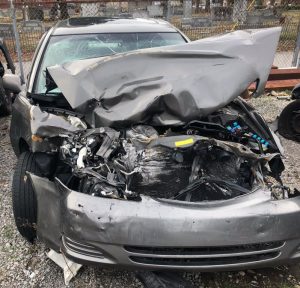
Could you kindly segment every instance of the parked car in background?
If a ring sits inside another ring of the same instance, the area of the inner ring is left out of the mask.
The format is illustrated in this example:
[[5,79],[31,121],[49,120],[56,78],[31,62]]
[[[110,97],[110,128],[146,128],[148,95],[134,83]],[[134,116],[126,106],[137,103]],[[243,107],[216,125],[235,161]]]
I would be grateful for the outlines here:
[[293,101],[284,108],[279,117],[278,122],[278,132],[284,137],[291,140],[300,142],[300,83],[294,87],[291,94],[291,98]]

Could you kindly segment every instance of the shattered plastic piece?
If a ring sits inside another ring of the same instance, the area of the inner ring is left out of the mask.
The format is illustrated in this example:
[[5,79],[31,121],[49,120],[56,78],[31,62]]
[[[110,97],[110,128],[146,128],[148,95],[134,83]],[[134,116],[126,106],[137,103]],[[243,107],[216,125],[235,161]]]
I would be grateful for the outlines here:
[[83,160],[86,157],[87,153],[87,149],[88,148],[84,147],[80,150],[77,161],[77,166],[80,170],[80,168],[84,168],[85,166]]
[[60,267],[63,269],[64,277],[65,286],[66,285],[68,286],[72,278],[74,278],[78,272],[82,265],[74,262],[66,258],[63,254],[55,252],[55,251],[51,249],[47,254],[48,257]]
[[76,117],[69,115],[67,118],[71,124],[72,125],[80,129],[87,129],[87,125],[81,120],[77,117]]

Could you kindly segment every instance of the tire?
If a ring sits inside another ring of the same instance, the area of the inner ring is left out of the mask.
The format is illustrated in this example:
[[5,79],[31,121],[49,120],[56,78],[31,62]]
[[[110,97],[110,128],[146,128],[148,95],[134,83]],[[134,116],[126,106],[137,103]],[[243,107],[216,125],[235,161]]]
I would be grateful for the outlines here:
[[36,196],[34,191],[30,180],[26,173],[27,171],[35,174],[42,177],[40,170],[37,165],[35,159],[35,154],[31,152],[25,152],[20,155],[13,177],[12,188],[12,196],[13,212],[16,225],[18,230],[22,236],[32,243],[36,237],[37,206]]
[[0,116],[6,116],[11,114],[12,110],[12,102],[11,95],[4,90],[3,85],[2,79],[0,76]]
[[286,106],[281,113],[279,117],[278,124],[278,131],[280,135],[286,138],[291,140],[300,142],[300,100],[295,100]]

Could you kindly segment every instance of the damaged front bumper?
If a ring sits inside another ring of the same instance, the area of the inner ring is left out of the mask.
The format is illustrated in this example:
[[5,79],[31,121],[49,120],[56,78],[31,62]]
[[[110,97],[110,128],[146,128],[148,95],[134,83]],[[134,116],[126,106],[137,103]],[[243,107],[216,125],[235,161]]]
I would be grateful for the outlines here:
[[272,266],[296,260],[300,257],[300,197],[274,201],[270,201],[270,195],[268,191],[259,190],[244,196],[225,201],[196,204],[156,199],[144,196],[140,202],[95,197],[70,190],[59,181],[52,182],[47,179],[29,174],[37,196],[38,208],[37,232],[39,237],[48,247],[58,251],[62,251],[69,258],[81,264],[115,264],[135,268],[196,270],[201,271],[229,270]]

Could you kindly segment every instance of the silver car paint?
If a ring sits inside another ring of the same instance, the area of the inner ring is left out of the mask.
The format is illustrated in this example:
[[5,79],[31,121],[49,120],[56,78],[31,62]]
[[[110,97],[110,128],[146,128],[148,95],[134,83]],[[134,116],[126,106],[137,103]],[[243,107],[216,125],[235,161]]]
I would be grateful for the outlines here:
[[[299,259],[300,231],[300,197],[276,201],[270,201],[270,192],[260,189],[247,195],[224,201],[196,203],[185,203],[176,201],[155,199],[143,196],[140,202],[113,199],[99,198],[70,190],[57,179],[53,182],[46,179],[30,174],[39,205],[37,227],[38,237],[49,247],[57,251],[62,250],[70,258],[79,263],[88,264],[115,264],[138,268],[163,269],[177,269],[207,271],[226,270],[273,266]],[[133,252],[126,249],[127,245],[142,247],[171,248],[176,247],[180,249],[198,248],[205,249],[222,247],[229,248],[235,245],[248,245],[277,241],[278,246],[256,251],[247,251],[220,253],[198,253],[191,254],[182,252],[176,255],[152,253],[145,253]],[[162,265],[139,263],[135,262],[131,257],[153,257],[157,259],[168,259],[172,257],[178,259],[223,259],[218,265],[211,265],[205,263],[197,265],[182,264]],[[238,261],[239,257],[257,257],[270,254],[270,259],[246,260]],[[226,259],[236,259],[228,263],[222,264]]]

